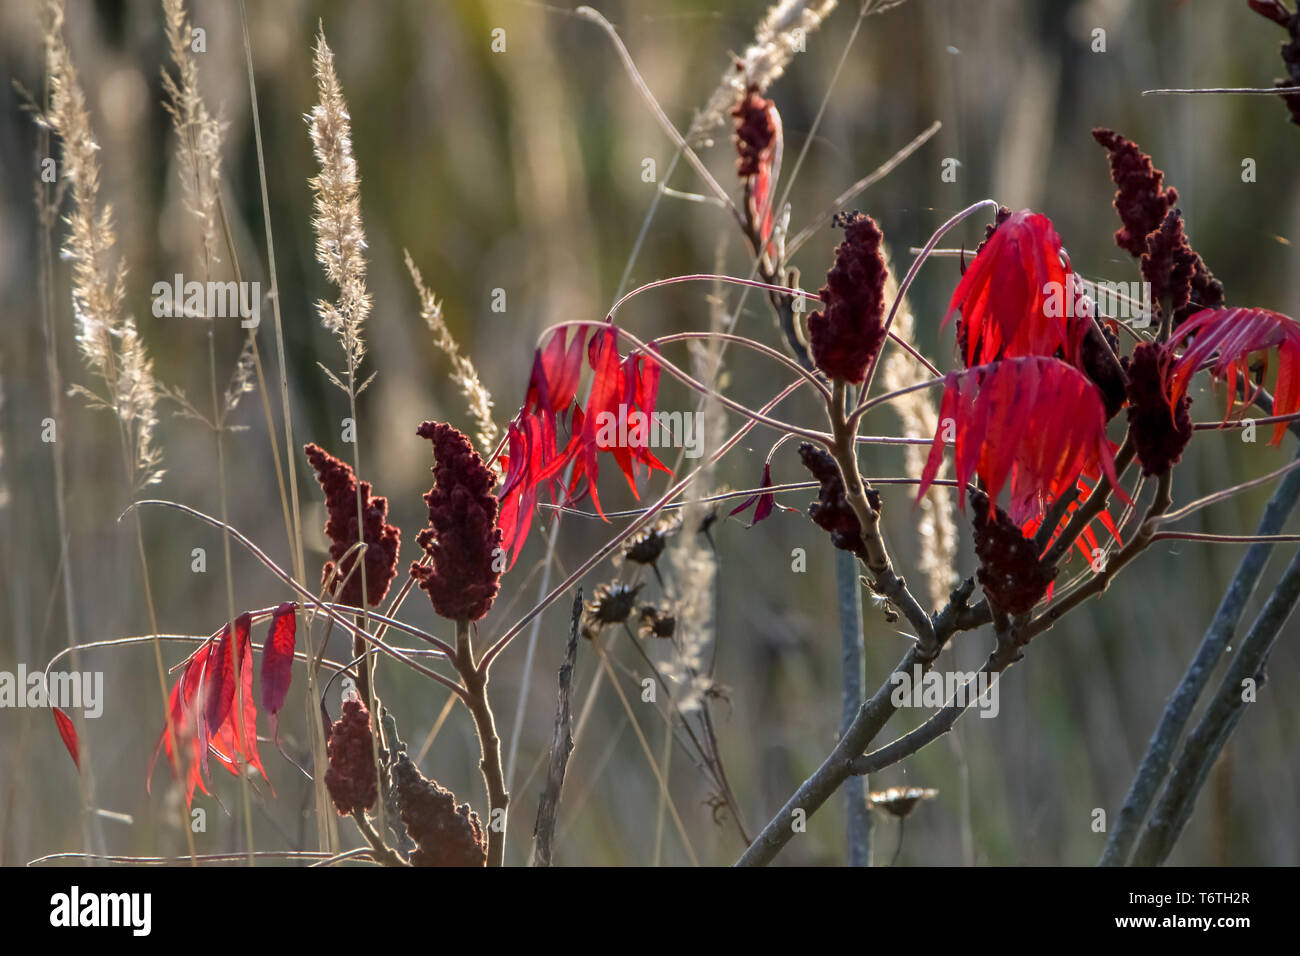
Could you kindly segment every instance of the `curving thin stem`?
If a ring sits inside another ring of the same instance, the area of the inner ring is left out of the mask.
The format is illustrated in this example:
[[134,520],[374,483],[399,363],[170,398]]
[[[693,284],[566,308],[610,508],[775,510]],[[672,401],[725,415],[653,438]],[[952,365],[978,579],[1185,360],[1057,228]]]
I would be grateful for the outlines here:
[[841,208],[866,189],[883,179],[930,139],[942,128],[942,123],[936,119],[930,126],[865,177],[859,180],[839,195],[828,208],[819,214],[787,243],[786,252],[787,259],[793,257],[803,245],[828,223]]
[[1170,511],[1157,519],[1158,524],[1173,523],[1205,507],[1226,499],[1251,488],[1268,482],[1300,467],[1300,459],[1296,459],[1286,465],[1260,477],[1230,487],[1200,498],[1174,511]]
[[733,343],[741,345],[781,363],[788,369],[804,377],[829,401],[831,393],[828,387],[796,361],[778,350],[750,338],[730,333],[706,331],[694,331],[659,336],[652,340],[653,344],[662,345],[681,341],[704,340],[714,340]]
[[[239,543],[277,577],[313,606],[324,611],[331,622],[340,625],[355,637],[359,637],[420,673],[444,685],[463,698],[466,692],[464,687],[447,677],[422,665],[399,650],[370,634],[320,600],[316,596],[280,567],[253,542],[232,526],[227,525],[215,518],[188,506],[164,499],[148,499],[135,502],[127,508],[127,513],[140,506],[153,505],[171,508],[187,514],[215,527],[227,530],[232,538]],[[431,641],[438,641],[430,635],[424,635]]]
[[1191,426],[1195,430],[1214,430],[1240,428],[1256,425],[1264,425],[1285,422],[1293,422],[1300,421],[1300,412],[1284,415],[1272,415],[1260,418],[1245,418],[1231,421],[1213,422],[1196,422]]
[[1252,535],[1236,535],[1188,532],[1157,532],[1151,536],[1150,541],[1165,540],[1186,540],[1213,543],[1238,544],[1300,542],[1300,535],[1294,534]]
[[[782,432],[829,445],[831,438],[829,434],[806,428],[772,418],[730,398],[721,392],[706,385],[660,355],[651,351],[648,344],[622,327],[604,321],[582,320],[573,320],[553,327],[596,327],[615,330],[616,335],[626,339],[639,351],[652,357],[659,366],[684,384],[701,394],[713,398],[723,406],[748,418],[754,423],[762,424]],[[817,383],[806,370],[800,370],[802,380],[796,384]]]
[[[626,539],[650,522],[660,510],[674,499],[711,465],[719,459],[747,435],[756,423],[750,419],[734,433],[706,460],[669,488],[662,497],[643,514],[586,559],[567,578],[554,588],[518,621],[505,631],[493,644],[483,656],[480,666],[485,672],[495,658],[524,627],[562,595],[568,591],[589,571],[617,549]],[[762,407],[768,411],[800,388],[806,381],[801,378],[787,386]]]
[[629,52],[615,29],[603,15],[590,7],[582,6],[573,11],[577,16],[593,23],[602,29],[610,40],[626,71],[661,127],[681,153],[709,187],[716,197],[730,210],[737,220],[743,224],[743,217],[727,192],[712,175],[697,154],[663,111],[636,66]]
[[[915,279],[920,269],[941,238],[963,221],[983,208],[990,207],[996,212],[999,207],[997,202],[991,199],[986,199],[977,202],[960,211],[940,226],[923,247],[912,263],[900,284],[885,321],[886,333],[890,330],[901,303],[905,301],[910,286]],[[860,396],[859,407],[864,403],[879,363],[880,351],[877,351],[871,362],[864,382],[859,392]]]

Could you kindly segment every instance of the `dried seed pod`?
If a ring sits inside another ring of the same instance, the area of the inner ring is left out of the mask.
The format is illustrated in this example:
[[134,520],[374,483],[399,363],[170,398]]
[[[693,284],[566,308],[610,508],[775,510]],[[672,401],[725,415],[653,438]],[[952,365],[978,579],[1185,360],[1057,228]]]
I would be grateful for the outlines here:
[[867,797],[873,809],[878,809],[900,819],[906,818],[922,801],[932,799],[938,795],[938,789],[913,787],[892,787],[882,791],[871,792]]
[[416,541],[433,560],[427,565],[412,564],[410,572],[430,598],[435,611],[449,620],[479,620],[488,612],[499,590],[499,581],[504,565],[501,548],[502,532],[497,526],[498,500],[490,491],[495,481],[467,437],[448,424],[425,422],[416,430],[419,436],[430,440],[434,447],[434,486],[424,497],[429,509],[429,526],[420,532]]
[[325,784],[339,814],[345,816],[374,807],[377,797],[377,782],[369,712],[359,698],[353,696],[343,701],[343,715],[334,723],[328,736],[328,752],[329,766],[325,776]]
[[1041,560],[1034,540],[1024,536],[1017,524],[982,492],[971,492],[971,501],[974,511],[973,526],[975,549],[981,565],[977,573],[979,582],[990,602],[1007,615],[1026,614],[1044,597],[1058,570],[1050,564]]
[[588,638],[605,626],[624,623],[631,615],[636,605],[636,598],[643,584],[630,585],[617,582],[603,582],[595,588],[592,600],[585,605],[583,617],[584,633]]
[[1189,413],[1190,399],[1181,393],[1176,402],[1171,404],[1172,379],[1176,358],[1170,349],[1159,343],[1142,343],[1137,346],[1128,362],[1128,419],[1137,457],[1145,476],[1158,476],[1167,473],[1180,459],[1193,431]]
[[639,613],[641,622],[639,632],[642,638],[654,638],[671,639],[675,633],[677,621],[676,615],[669,608],[660,608],[651,604],[646,604],[641,606]]
[[1224,302],[1224,288],[1207,268],[1199,254],[1190,246],[1185,234],[1180,209],[1171,209],[1155,232],[1148,236],[1140,264],[1142,275],[1151,286],[1151,295],[1154,302],[1165,302],[1171,309],[1175,328],[1193,314],[1205,308],[1221,308]]
[[479,817],[467,803],[457,806],[454,793],[423,776],[404,751],[393,766],[392,777],[402,820],[410,837],[418,845],[410,857],[410,865],[428,867],[480,867],[486,865],[487,839]]
[[1160,226],[1167,213],[1177,203],[1178,193],[1173,187],[1162,187],[1163,172],[1155,167],[1150,156],[1142,152],[1136,143],[1109,129],[1100,127],[1092,129],[1093,139],[1108,151],[1112,179],[1117,188],[1113,203],[1123,227],[1115,233],[1115,243],[1135,257],[1141,256],[1145,249],[1147,237]]
[[857,384],[864,381],[869,364],[882,346],[886,333],[884,322],[884,287],[888,271],[882,252],[882,233],[870,217],[856,212],[837,216],[835,222],[845,229],[845,240],[836,247],[834,263],[819,294],[825,308],[811,313],[807,322],[813,359],[818,369],[832,379]]
[[[820,483],[819,498],[809,505],[809,516],[820,527],[829,532],[834,546],[840,549],[858,553],[865,548],[857,516],[847,501],[843,482],[837,463],[826,449],[804,441],[799,448],[800,458],[805,467]],[[879,494],[870,489],[867,493],[869,503],[873,509],[880,510]]]
[[677,533],[681,527],[681,518],[679,513],[663,514],[659,519],[636,532],[624,544],[620,559],[643,565],[654,566],[665,551],[668,539]]
[[[357,517],[358,494],[357,479],[350,465],[326,452],[316,444],[307,444],[304,450],[324,493],[328,518],[324,531],[331,541],[331,560],[322,568],[322,583],[332,582],[331,593],[337,602],[357,607],[362,606],[362,577],[360,569],[353,570],[357,555],[345,556],[361,539]],[[383,600],[396,573],[401,529],[387,523],[388,498],[372,495],[371,483],[363,481],[359,485],[364,528],[366,603],[373,608]]]

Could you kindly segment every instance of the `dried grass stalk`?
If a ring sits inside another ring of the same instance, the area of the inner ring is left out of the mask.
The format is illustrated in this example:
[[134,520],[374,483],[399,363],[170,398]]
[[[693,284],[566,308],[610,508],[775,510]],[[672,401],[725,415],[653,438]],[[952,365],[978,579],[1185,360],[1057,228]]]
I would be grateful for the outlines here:
[[434,293],[425,286],[420,273],[408,251],[404,250],[404,259],[420,300],[421,314],[432,334],[435,345],[448,356],[452,366],[451,378],[464,396],[477,429],[475,436],[480,452],[486,457],[494,450],[499,438],[499,430],[492,417],[493,404],[490,393],[483,385],[473,362],[462,352],[447,326],[442,313],[442,304],[436,300]]
[[71,185],[72,207],[67,218],[69,233],[63,248],[64,257],[72,263],[73,283],[72,294],[77,344],[86,366],[104,385],[104,393],[80,386],[73,387],[94,406],[107,408],[117,416],[123,430],[133,493],[159,480],[163,473],[161,451],[154,444],[158,389],[150,359],[131,317],[122,314],[125,291],[125,268],[114,252],[116,239],[109,206],[100,207],[98,147],[92,132],[85,97],[63,36],[64,6],[61,0],[48,0],[43,11],[43,34],[51,92],[49,108],[40,121],[60,138],[63,176]]
[[317,305],[324,327],[338,337],[350,370],[358,368],[365,354],[362,330],[372,304],[366,288],[365,235],[360,212],[359,179],[352,144],[349,112],[334,67],[334,56],[321,29],[314,54],[314,70],[320,101],[306,117],[320,173],[309,181],[315,193],[313,226],[317,235],[316,256],[339,295],[334,304],[321,299]]
[[737,60],[727,66],[717,87],[693,122],[687,137],[690,142],[699,142],[707,138],[711,131],[730,122],[730,112],[751,85],[762,91],[781,76],[795,54],[806,47],[806,37],[816,30],[837,5],[837,0],[782,0],[770,7],[756,28],[754,41]]
[[182,0],[163,0],[166,36],[177,75],[175,79],[166,68],[162,68],[162,84],[165,96],[163,104],[172,119],[178,142],[176,155],[187,204],[199,221],[204,256],[209,270],[218,260],[219,239],[218,210],[221,163],[221,148],[227,124],[209,111],[198,89],[198,67],[190,47],[191,30]]

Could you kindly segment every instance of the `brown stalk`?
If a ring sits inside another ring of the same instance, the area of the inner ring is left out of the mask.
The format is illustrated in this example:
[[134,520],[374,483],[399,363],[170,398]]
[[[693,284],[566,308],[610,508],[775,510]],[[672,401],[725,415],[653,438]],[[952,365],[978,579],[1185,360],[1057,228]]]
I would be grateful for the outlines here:
[[506,814],[509,798],[505,785],[500,742],[486,690],[490,660],[475,662],[472,648],[469,621],[462,618],[456,622],[456,648],[452,660],[461,678],[466,692],[462,697],[473,718],[482,757],[480,764],[489,799],[487,867],[498,867],[503,864],[506,832]]

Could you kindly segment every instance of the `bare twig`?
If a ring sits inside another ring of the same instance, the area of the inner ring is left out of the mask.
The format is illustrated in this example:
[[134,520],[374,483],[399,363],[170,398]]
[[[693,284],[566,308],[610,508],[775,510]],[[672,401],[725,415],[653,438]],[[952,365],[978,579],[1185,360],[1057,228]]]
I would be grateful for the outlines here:
[[578,643],[579,627],[583,607],[581,587],[575,590],[569,637],[566,646],[564,660],[559,670],[556,715],[546,786],[540,801],[534,832],[533,866],[550,867],[552,847],[560,797],[569,756],[574,747],[571,730],[571,701],[573,677]]
[[376,861],[385,866],[400,867],[410,866],[397,853],[387,846],[379,835],[373,828],[365,815],[364,810],[358,808],[353,811],[352,816],[364,838],[370,846]]
[[[864,676],[863,667],[863,637],[861,587],[858,578],[857,563],[850,552],[836,549],[836,580],[840,619],[842,684],[842,713],[841,734],[848,732],[862,705]],[[849,866],[866,867],[870,865],[871,814],[865,798],[866,782],[859,776],[845,781],[846,832]]]
[[1300,87],[1294,86],[1269,88],[1231,88],[1227,87],[1211,88],[1169,88],[1144,90],[1141,95],[1222,95],[1226,94],[1241,95],[1276,95],[1296,93],[1300,93]]
[[[768,823],[737,862],[737,866],[760,866],[768,864],[795,834],[792,824],[798,811],[809,817],[839,788],[852,772],[852,760],[862,754],[866,747],[894,714],[892,673],[910,674],[918,666],[923,673],[932,668],[935,658],[922,655],[918,645],[912,645],[890,675],[861,707],[852,725],[813,774],[796,791]],[[949,603],[934,618],[936,643],[940,648],[955,632],[981,626],[991,619],[986,601],[972,607],[968,603],[974,588],[974,580],[969,578],[953,591]]]
[[[1175,749],[1196,704],[1233,635],[1273,548],[1272,544],[1256,543],[1246,550],[1191,663],[1168,702],[1127,793],[1100,860],[1100,865],[1125,865],[1156,794],[1169,772]],[[1300,471],[1292,471],[1285,476],[1266,506],[1257,529],[1257,534],[1274,534],[1282,528],[1300,498]]]
[[1190,736],[1171,774],[1164,793],[1156,807],[1133,855],[1133,864],[1143,866],[1159,865],[1165,861],[1190,817],[1198,794],[1212,766],[1248,705],[1255,697],[1244,692],[1247,681],[1262,685],[1267,661],[1281,631],[1300,597],[1300,553],[1296,553],[1241,645],[1206,712]]
[[503,864],[506,829],[506,812],[509,800],[502,767],[500,739],[496,731],[494,716],[487,697],[488,663],[486,659],[481,663],[475,661],[470,638],[470,622],[464,618],[456,622],[456,649],[453,661],[465,686],[466,694],[462,697],[473,718],[481,752],[480,766],[489,798],[487,867],[498,867]]

